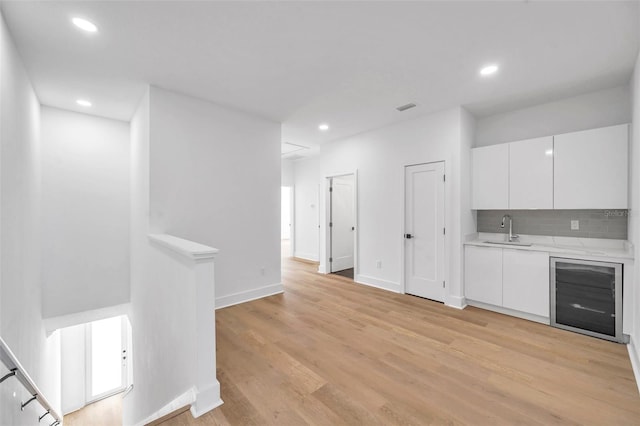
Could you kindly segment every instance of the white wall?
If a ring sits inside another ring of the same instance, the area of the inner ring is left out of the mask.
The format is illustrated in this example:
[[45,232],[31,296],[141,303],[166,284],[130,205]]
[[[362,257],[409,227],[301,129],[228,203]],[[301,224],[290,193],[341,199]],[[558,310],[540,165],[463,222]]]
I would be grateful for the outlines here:
[[290,160],[286,159],[282,159],[281,164],[281,186],[294,186],[294,179],[293,172],[294,162]]
[[319,261],[319,198],[320,178],[319,157],[315,156],[308,159],[300,160],[295,161],[293,165],[294,185],[294,223],[295,229],[294,236],[295,240],[294,245],[294,256],[300,258],[315,261]]
[[[131,171],[130,175],[131,183],[130,189],[131,199],[130,265],[131,309],[130,319],[132,330],[132,348],[130,354],[133,358],[134,372],[133,370],[134,390],[123,399],[123,424],[130,425],[139,421],[158,408],[152,399],[147,405],[143,394],[149,386],[154,386],[166,393],[174,383],[163,378],[159,380],[153,370],[154,364],[150,365],[151,358],[166,347],[157,343],[157,334],[163,330],[155,324],[155,315],[148,315],[148,312],[154,312],[155,302],[153,295],[153,285],[147,280],[148,262],[149,206],[149,125],[150,116],[148,91],[141,101],[130,125]],[[166,403],[163,399],[160,403]]]
[[[60,410],[60,356],[59,335],[56,333],[47,339],[43,327],[41,311],[41,273],[40,269],[41,249],[40,230],[41,198],[40,143],[39,133],[40,117],[40,106],[3,18],[0,17],[0,247],[1,251],[0,272],[0,334],[55,408]],[[37,424],[37,416],[32,423],[33,414],[42,410],[34,403],[24,412],[19,411],[19,399],[25,396],[23,387],[15,380],[11,379],[0,385],[0,424]],[[18,396],[13,397],[14,390]]]
[[[477,233],[477,215],[475,210],[472,210],[472,156],[471,149],[475,140],[476,128],[476,120],[469,112],[462,108],[461,110],[460,135],[460,154],[459,171],[454,175],[459,176],[460,188],[459,186],[460,202],[460,219],[459,217],[460,229],[459,234],[455,235],[456,240],[460,243],[458,254],[453,258],[451,275],[455,277],[452,281],[452,285],[458,284],[460,287],[451,289],[451,294],[461,295],[464,294],[464,248],[463,244],[471,234]],[[460,300],[459,303],[464,305],[464,301]]]
[[43,285],[42,304],[43,316],[47,318],[127,303],[129,299],[129,167],[130,148],[128,123],[47,107],[42,107],[42,129],[43,209],[46,213],[43,217]]
[[[326,176],[358,170],[358,254],[355,280],[394,291],[402,291],[403,262],[404,196],[404,166],[413,164],[444,161],[447,178],[445,189],[445,224],[447,228],[446,252],[448,292],[447,303],[461,306],[461,275],[462,233],[469,231],[472,221],[472,212],[462,212],[463,205],[462,194],[463,188],[468,194],[470,183],[469,168],[461,168],[462,151],[469,149],[472,119],[458,107],[382,128],[322,146],[320,157],[320,172],[322,189],[320,222],[323,228],[320,237],[321,270],[326,270],[325,194]],[[462,128],[463,114],[465,119],[464,147],[462,140]],[[379,269],[375,266],[378,259],[383,266]],[[470,160],[465,155],[466,167]]]
[[216,306],[224,306],[282,291],[280,279],[280,193],[281,179],[280,124],[241,112],[227,109],[211,103],[157,88],[151,88],[150,103],[150,209],[151,227],[154,232],[170,234],[220,249],[220,253],[216,258]]
[[[196,313],[193,306],[195,288],[190,284],[194,276],[193,269],[174,255],[148,243],[148,233],[166,233],[219,248],[221,253],[216,257],[215,288],[218,304],[234,303],[282,289],[280,282],[280,124],[275,123],[179,94],[152,87],[141,103],[131,123],[131,320],[133,339],[134,389],[124,399],[124,424],[133,424],[148,418],[181,395],[186,395],[193,384],[207,380],[202,377],[194,378],[196,362]],[[212,377],[211,390],[217,381]]]
[[129,356],[133,356],[133,389],[123,400],[123,424],[128,425],[139,424],[176,398],[193,387],[195,382],[196,356],[196,332],[197,328],[195,307],[196,289],[193,283],[193,269],[175,256],[153,247],[147,245],[138,253],[136,281],[132,281],[131,324],[132,322],[133,346]]
[[195,289],[190,284],[189,274],[177,261],[175,267],[167,263],[166,256],[151,246],[148,239],[149,221],[150,120],[151,114],[149,92],[142,100],[131,122],[131,307],[132,346],[130,354],[133,358],[133,389],[123,400],[123,425],[138,424],[192,386],[195,354],[195,311],[188,302],[194,295]]
[[631,341],[633,348],[631,352],[633,364],[635,368],[636,380],[640,381],[640,286],[640,162],[640,53],[636,61],[631,87],[632,105],[632,121],[630,143],[629,168],[630,172],[629,181],[629,219],[628,238],[633,243],[635,252],[633,293],[635,297],[632,303],[633,308],[632,319]]
[[61,348],[61,357],[62,413],[67,414],[81,408],[85,405],[86,399],[85,391],[86,387],[86,378],[85,355],[86,350],[85,333],[85,323],[60,330]]
[[564,133],[631,122],[630,97],[630,87],[626,85],[605,90],[585,94],[527,108],[510,111],[485,117],[478,118],[476,130],[475,146],[483,146],[537,137]]

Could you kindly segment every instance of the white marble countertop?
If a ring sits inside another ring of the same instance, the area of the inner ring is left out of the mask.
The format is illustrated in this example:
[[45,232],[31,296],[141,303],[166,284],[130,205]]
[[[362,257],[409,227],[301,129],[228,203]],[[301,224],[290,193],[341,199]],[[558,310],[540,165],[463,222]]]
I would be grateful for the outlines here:
[[505,248],[521,250],[539,251],[548,252],[552,255],[567,255],[609,258],[614,259],[627,260],[633,260],[634,256],[633,245],[626,240],[618,240],[586,238],[542,236],[536,235],[520,235],[518,242],[532,244],[523,246],[522,245],[500,244],[507,242],[507,235],[502,233],[480,233],[468,235],[465,245]]

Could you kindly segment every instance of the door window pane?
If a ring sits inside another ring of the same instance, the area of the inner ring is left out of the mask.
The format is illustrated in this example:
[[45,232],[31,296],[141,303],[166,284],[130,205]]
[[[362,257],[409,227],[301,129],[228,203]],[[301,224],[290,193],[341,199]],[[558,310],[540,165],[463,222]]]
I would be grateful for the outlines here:
[[92,398],[116,389],[122,387],[121,353],[122,349],[122,325],[120,316],[91,323],[91,390]]

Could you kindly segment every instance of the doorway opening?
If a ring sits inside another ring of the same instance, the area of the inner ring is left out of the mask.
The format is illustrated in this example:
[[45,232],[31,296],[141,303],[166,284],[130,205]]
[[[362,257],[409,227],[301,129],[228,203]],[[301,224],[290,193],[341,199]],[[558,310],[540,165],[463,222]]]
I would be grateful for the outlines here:
[[336,175],[328,178],[328,245],[328,272],[353,279],[355,274],[356,224],[356,183],[355,174]]
[[293,188],[289,186],[282,186],[281,189],[281,257],[286,258],[293,257],[294,250],[293,225],[293,209],[294,205],[293,200]]
[[445,253],[445,237],[446,233],[444,217],[445,177],[444,161],[431,163],[405,166],[405,180],[404,269],[404,275],[405,293],[441,302],[445,299],[444,259]]
[[131,326],[126,316],[117,316],[61,329],[61,367],[62,409],[64,415],[73,412],[93,403],[131,388],[133,379],[130,350],[131,346]]

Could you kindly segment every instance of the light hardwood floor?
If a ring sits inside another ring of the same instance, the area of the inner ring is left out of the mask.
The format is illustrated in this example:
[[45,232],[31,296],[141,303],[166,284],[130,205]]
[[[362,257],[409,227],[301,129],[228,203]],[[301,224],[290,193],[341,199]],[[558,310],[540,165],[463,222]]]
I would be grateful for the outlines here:
[[113,426],[122,424],[122,394],[117,394],[88,405],[79,410],[64,416],[64,426]]
[[640,425],[640,399],[625,346],[470,307],[461,311],[427,300],[366,287],[343,277],[315,273],[316,266],[283,258],[284,294],[217,310],[217,340],[218,372],[224,405],[195,420],[187,412],[167,421],[164,425],[382,425],[469,424],[473,425],[550,424]]

